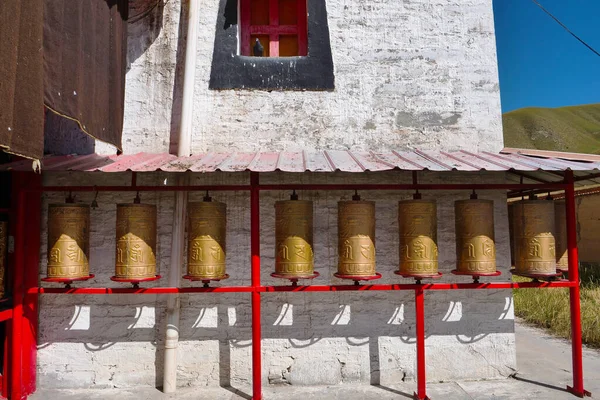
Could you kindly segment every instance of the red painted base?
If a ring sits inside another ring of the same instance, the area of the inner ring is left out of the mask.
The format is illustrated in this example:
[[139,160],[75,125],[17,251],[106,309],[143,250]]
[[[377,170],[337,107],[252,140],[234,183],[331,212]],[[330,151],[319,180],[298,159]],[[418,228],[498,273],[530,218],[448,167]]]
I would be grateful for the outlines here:
[[189,280],[193,282],[200,281],[204,284],[204,287],[209,287],[210,282],[213,281],[217,282],[223,280],[228,279],[230,276],[227,274],[217,278],[208,278],[210,279],[196,277],[188,275],[183,276],[183,278]]
[[402,276],[404,278],[411,278],[415,279],[417,284],[420,284],[422,279],[437,279],[441,278],[443,274],[439,272],[435,274],[406,274],[399,271],[394,271],[394,274]]
[[430,398],[426,395],[423,397],[419,396],[415,391],[413,394],[413,399],[418,400],[430,400]]
[[592,396],[591,392],[588,391],[584,389],[583,392],[584,393],[576,392],[571,386],[567,386],[567,391],[572,394],[578,397],[582,398],[586,397],[590,397]]
[[563,273],[562,272],[558,272],[553,274],[531,274],[518,272],[514,269],[510,269],[510,273],[514,275],[533,279],[535,281],[539,280],[550,281],[555,281],[560,280],[559,277],[562,277]]
[[492,273],[478,273],[464,272],[456,270],[452,270],[451,272],[453,275],[466,276],[470,276],[473,278],[473,282],[475,283],[479,283],[479,278],[482,277],[487,277],[500,276],[501,272],[500,271],[496,271]]
[[316,271],[315,270],[311,276],[299,276],[293,277],[291,276],[274,273],[271,274],[271,277],[282,279],[287,279],[291,281],[292,285],[293,286],[297,286],[297,284],[298,280],[303,279],[314,279],[320,276],[320,274]]
[[380,279],[383,276],[379,273],[374,274],[376,275],[366,276],[359,276],[345,275],[337,273],[334,273],[334,276],[341,279],[353,280],[355,285],[359,285],[361,280],[362,281],[368,281]]
[[155,275],[154,277],[144,278],[135,279],[127,278],[121,278],[114,276],[113,275],[110,279],[113,281],[118,282],[131,283],[134,288],[139,288],[139,284],[143,282],[146,282],[155,281],[161,278],[161,275]]
[[66,288],[70,288],[72,283],[78,281],[86,281],[95,277],[94,273],[89,275],[84,277],[74,278],[53,278],[45,277],[47,278],[43,278],[40,280],[44,282],[59,283],[64,283]]

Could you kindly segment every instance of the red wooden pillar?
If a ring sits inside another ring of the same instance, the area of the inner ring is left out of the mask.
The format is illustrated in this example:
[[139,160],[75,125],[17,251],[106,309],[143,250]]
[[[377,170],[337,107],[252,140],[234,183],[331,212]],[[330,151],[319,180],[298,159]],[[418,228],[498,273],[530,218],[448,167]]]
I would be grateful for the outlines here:
[[425,323],[424,300],[424,291],[422,287],[415,289],[416,326],[417,366],[417,391],[414,395],[414,398],[420,400],[429,400],[429,398],[426,394],[426,370],[425,347]]
[[569,274],[569,279],[578,284],[570,288],[570,306],[571,328],[572,355],[573,375],[573,386],[567,386],[567,390],[578,397],[590,396],[590,393],[584,389],[583,377],[581,319],[580,310],[579,260],[578,259],[577,236],[577,226],[574,183],[573,171],[566,171],[565,176],[566,180],[569,185],[565,192],[565,197],[567,236]]
[[9,391],[11,400],[23,399],[35,391],[38,317],[38,294],[27,294],[28,289],[38,286],[39,251],[40,245],[41,207],[41,176],[34,173],[14,172],[12,182],[12,210],[10,234],[14,239],[14,252],[9,259],[9,264],[13,277],[13,317],[10,324],[9,335],[9,343],[10,349],[8,367]]
[[260,193],[258,188],[259,180],[258,173],[254,172],[251,175],[251,275],[251,283],[253,290],[251,294],[252,314],[252,364],[253,400],[262,400],[262,364],[261,341],[261,298],[260,293],[257,289],[260,285],[260,269],[261,265],[260,258]]

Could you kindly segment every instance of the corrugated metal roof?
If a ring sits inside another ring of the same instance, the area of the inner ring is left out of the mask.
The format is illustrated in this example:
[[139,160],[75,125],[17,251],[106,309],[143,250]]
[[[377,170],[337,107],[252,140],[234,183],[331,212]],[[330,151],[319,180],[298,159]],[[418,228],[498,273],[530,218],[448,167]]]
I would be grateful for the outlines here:
[[[138,153],[133,155],[105,156],[95,154],[79,156],[48,156],[41,161],[42,171],[87,171],[120,172],[126,171],[145,172],[155,171],[178,172],[190,171],[195,172],[238,172],[242,171],[265,172],[279,171],[290,172],[332,172],[336,171],[351,172],[397,170],[419,171],[423,170],[436,171],[518,171],[525,172],[548,171],[600,171],[600,156],[582,154],[577,158],[575,153],[568,153],[533,151],[518,149],[505,149],[501,153],[458,151],[452,152],[415,150],[411,151],[396,151],[392,150],[384,152],[346,151],[252,152],[212,152],[185,157],[163,154]],[[0,165],[0,170],[31,171],[32,165],[30,160]]]

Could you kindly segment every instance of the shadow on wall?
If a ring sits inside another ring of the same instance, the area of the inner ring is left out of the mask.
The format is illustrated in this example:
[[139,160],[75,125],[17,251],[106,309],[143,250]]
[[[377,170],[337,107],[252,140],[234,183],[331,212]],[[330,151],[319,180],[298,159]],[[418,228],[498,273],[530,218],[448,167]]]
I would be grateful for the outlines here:
[[[413,291],[402,292],[354,293],[264,294],[262,306],[263,365],[269,383],[302,385],[339,383],[345,381],[367,381],[374,386],[396,381],[414,379],[415,310]],[[68,304],[71,296],[58,296],[50,300],[52,307],[43,307],[41,318],[45,319],[39,338],[39,348],[46,348],[55,343],[80,343],[91,356],[90,370],[109,369],[115,376],[103,383],[93,378],[88,386],[83,380],[81,387],[132,384],[131,374],[144,374],[138,378],[140,384],[153,384],[147,381],[153,378],[157,388],[162,384],[164,348],[164,296],[107,296],[99,304],[76,306]],[[251,384],[251,310],[249,296],[241,294],[183,295],[180,327],[179,378],[182,384],[204,386],[213,382],[225,388]],[[506,295],[504,307],[500,302],[485,302],[491,293],[458,293],[426,293],[426,337],[453,336],[457,342],[474,346],[490,334],[513,333],[512,298]],[[328,372],[321,382],[310,382],[310,369],[314,367],[316,356]],[[333,349],[323,353],[323,348],[336,340],[358,350]],[[130,342],[142,347],[144,342],[152,349],[128,355],[132,348],[118,345]],[[121,357],[136,357],[136,371],[129,372]],[[454,351],[478,353],[476,349],[454,345]],[[126,382],[119,383],[119,374],[128,374]],[[427,357],[435,357],[436,348],[431,348]],[[505,296],[503,292],[495,292],[500,298]],[[90,304],[84,298],[80,304]]]

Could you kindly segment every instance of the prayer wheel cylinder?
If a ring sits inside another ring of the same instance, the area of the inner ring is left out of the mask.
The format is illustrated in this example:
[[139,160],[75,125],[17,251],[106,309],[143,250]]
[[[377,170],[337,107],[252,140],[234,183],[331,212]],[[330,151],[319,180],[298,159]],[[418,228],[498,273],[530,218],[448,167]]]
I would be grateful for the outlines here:
[[314,271],[313,230],[313,205],[312,201],[296,200],[286,200],[275,202],[276,226],[275,273],[284,277],[293,278],[308,278],[313,277]]
[[555,227],[554,202],[543,200],[523,200],[515,203],[514,208],[514,222],[516,261],[515,268],[517,273],[537,275],[552,275],[556,273],[556,263],[555,240],[553,233]]
[[568,245],[567,240],[566,217],[566,209],[564,200],[554,201],[555,209],[555,233],[556,255],[557,268],[563,271],[568,271],[569,267],[568,262]]
[[4,297],[6,289],[5,284],[6,260],[7,254],[8,232],[8,224],[4,221],[0,221],[0,298]]
[[375,202],[371,201],[354,200],[350,201],[338,201],[338,274],[355,277],[371,277],[376,275],[375,220]]
[[509,238],[510,258],[511,266],[515,266],[515,255],[516,257],[514,242],[515,244],[514,221],[514,204],[510,202],[507,206],[508,220]]
[[437,207],[435,201],[423,200],[418,200],[410,200],[400,201],[398,205],[399,238],[400,264],[398,273],[402,275],[427,276],[438,274],[437,222]]
[[219,202],[208,201],[188,203],[188,277],[199,280],[206,279],[206,280],[223,278],[226,274],[226,204]]
[[492,200],[471,199],[469,200],[459,200],[455,202],[455,224],[456,240],[457,270],[462,273],[487,274],[496,272],[496,257],[494,227],[494,205]]
[[66,204],[50,204],[48,210],[47,277],[55,279],[75,279],[89,276],[89,242],[90,206],[83,204],[64,203]]
[[115,277],[119,279],[129,279],[134,280],[152,278],[156,276],[156,261],[157,211],[155,205],[139,204],[117,204],[117,211],[116,234],[117,239],[116,246],[116,258]]

